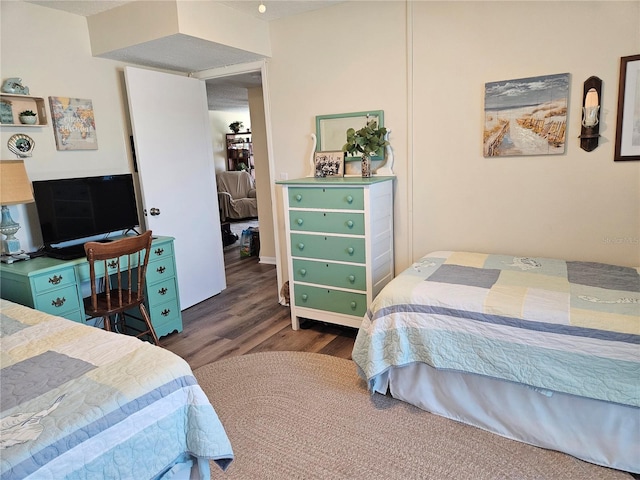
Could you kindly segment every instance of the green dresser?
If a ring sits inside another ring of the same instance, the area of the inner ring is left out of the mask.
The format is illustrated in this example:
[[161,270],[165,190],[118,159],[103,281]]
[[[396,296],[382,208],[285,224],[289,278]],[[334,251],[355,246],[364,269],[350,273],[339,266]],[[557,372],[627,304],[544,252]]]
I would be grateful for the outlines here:
[[380,290],[392,279],[394,274],[393,239],[393,177],[374,177],[367,179],[359,177],[307,178],[277,182],[283,187],[283,201],[285,209],[291,312],[293,330],[298,329],[300,317],[354,327],[359,327],[370,303]]
[[[79,322],[85,322],[83,297],[88,296],[89,268],[86,258],[71,260],[60,260],[44,257],[18,262],[9,265],[0,263],[0,294],[2,298],[45,312]],[[182,322],[173,248],[173,237],[155,237],[152,244],[152,250],[147,271],[146,284],[146,304],[158,338],[175,331],[182,332]],[[131,312],[138,317],[140,312]]]

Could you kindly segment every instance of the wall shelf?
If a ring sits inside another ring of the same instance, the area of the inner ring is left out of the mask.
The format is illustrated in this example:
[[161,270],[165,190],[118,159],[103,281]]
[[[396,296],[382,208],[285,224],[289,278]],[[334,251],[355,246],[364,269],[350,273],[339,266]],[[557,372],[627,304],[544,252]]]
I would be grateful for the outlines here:
[[[2,119],[1,126],[6,127],[42,127],[48,124],[44,98],[26,95],[21,95],[0,93],[0,101],[3,105]],[[25,110],[33,110],[37,115],[37,120],[36,124],[30,125],[20,123],[19,117],[19,113]],[[12,122],[5,122],[4,104],[10,105]]]

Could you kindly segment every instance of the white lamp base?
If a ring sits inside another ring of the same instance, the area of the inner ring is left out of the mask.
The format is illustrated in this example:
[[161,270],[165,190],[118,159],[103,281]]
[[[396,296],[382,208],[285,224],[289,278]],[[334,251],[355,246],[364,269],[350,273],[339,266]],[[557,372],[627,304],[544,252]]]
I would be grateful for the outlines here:
[[2,242],[2,253],[10,255],[17,253],[24,253],[21,249],[19,240],[14,236],[20,228],[20,225],[12,219],[8,206],[4,205],[1,208],[1,212],[0,233],[7,237]]

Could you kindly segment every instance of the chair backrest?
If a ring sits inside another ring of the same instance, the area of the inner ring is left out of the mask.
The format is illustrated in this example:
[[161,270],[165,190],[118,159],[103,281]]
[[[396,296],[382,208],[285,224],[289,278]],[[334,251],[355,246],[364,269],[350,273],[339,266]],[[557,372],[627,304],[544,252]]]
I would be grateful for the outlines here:
[[[152,242],[152,233],[150,230],[138,236],[125,238],[106,243],[96,242],[87,242],[84,246],[90,270],[91,288],[91,305],[94,312],[101,311],[118,311],[140,303],[144,300],[144,289],[146,273]],[[104,294],[102,302],[98,301],[98,292],[104,288]],[[102,288],[98,288],[98,283],[103,280]]]

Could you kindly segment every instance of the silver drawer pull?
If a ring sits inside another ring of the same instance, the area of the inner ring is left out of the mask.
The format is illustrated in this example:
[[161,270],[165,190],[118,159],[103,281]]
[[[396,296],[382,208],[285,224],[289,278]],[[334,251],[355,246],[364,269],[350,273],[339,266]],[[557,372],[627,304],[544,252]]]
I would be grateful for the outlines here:
[[58,308],[62,306],[63,306],[66,301],[66,299],[64,296],[61,300],[59,297],[57,299],[52,301],[52,306]]
[[348,220],[346,223],[348,228],[352,228],[354,226],[354,222],[352,220]]
[[297,248],[298,246],[299,250],[303,250],[304,249],[304,245],[301,241],[301,243],[298,243]]
[[352,202],[353,204],[353,200],[354,200],[352,196],[350,195],[349,194],[346,198],[347,203],[351,204]]
[[350,305],[351,307],[351,309],[355,310],[357,306],[356,302],[354,301],[352,301]]
[[301,269],[300,271],[300,275],[303,276],[305,276],[307,272],[306,269]]
[[296,223],[300,226],[302,226],[304,222],[303,219],[299,218],[296,221]]
[[348,247],[347,250],[347,252],[349,255],[353,255],[354,251],[354,248],[352,247]]
[[54,276],[48,279],[48,282],[54,285],[56,285],[60,283],[64,277],[55,275]]
[[350,283],[354,283],[355,281],[355,277],[354,275],[350,275],[349,274],[348,279]]

